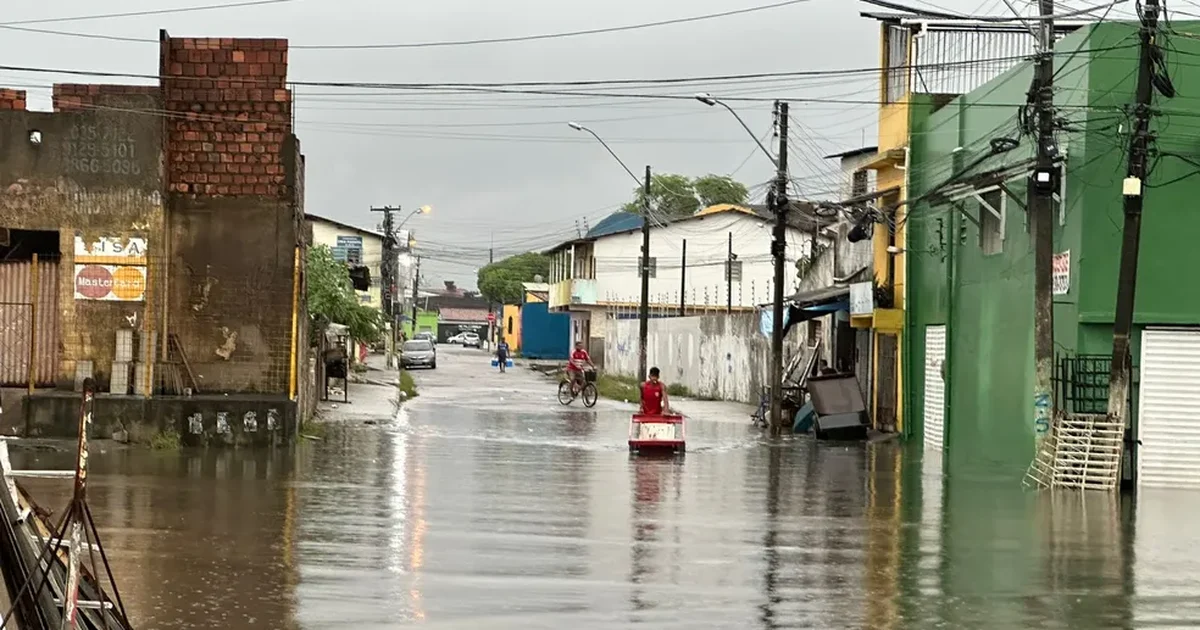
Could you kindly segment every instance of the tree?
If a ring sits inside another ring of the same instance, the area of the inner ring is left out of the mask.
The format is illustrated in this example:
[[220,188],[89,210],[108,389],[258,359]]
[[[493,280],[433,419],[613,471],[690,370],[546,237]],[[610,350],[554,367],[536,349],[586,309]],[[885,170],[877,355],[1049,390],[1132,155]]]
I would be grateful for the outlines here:
[[[652,208],[658,216],[673,219],[688,217],[707,206],[723,203],[745,204],[748,197],[748,191],[745,186],[729,177],[710,174],[705,176],[692,179],[680,174],[656,174],[651,177],[650,199]],[[640,214],[643,206],[644,189],[640,187],[634,191],[634,199],[623,206],[623,211]]]
[[693,180],[693,187],[702,207],[706,207],[719,204],[726,204],[745,205],[749,195],[747,187],[728,176],[709,174]]
[[511,304],[520,302],[523,292],[522,283],[534,281],[536,275],[547,276],[549,272],[549,257],[536,252],[529,252],[522,254],[514,255],[483,267],[478,271],[477,284],[482,296],[490,301]]
[[316,245],[309,248],[306,261],[307,299],[308,312],[310,316],[328,323],[346,324],[353,339],[368,343],[379,340],[382,328],[382,317],[379,310],[362,304],[352,285],[348,268],[345,263],[335,260],[330,247],[323,245]]

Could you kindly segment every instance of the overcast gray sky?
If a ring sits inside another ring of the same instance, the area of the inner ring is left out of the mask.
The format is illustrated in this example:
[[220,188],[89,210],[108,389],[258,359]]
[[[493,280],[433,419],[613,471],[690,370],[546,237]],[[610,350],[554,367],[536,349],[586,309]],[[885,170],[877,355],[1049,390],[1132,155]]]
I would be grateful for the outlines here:
[[[306,205],[310,212],[369,227],[380,219],[367,210],[373,205],[433,206],[433,213],[408,222],[430,258],[423,266],[431,286],[449,278],[469,288],[493,241],[497,257],[548,245],[573,235],[577,221],[594,223],[630,198],[633,181],[591,137],[568,128],[567,121],[578,120],[602,135],[635,173],[649,163],[658,172],[735,174],[759,197],[773,167],[728,112],[696,102],[603,98],[299,87],[296,96],[296,129],[308,160]],[[498,0],[446,0],[422,3],[357,0],[292,0],[276,4],[163,15],[29,24],[25,27],[154,40],[160,27],[177,36],[282,37],[290,39],[289,78],[294,81],[495,82],[657,78],[855,68],[878,65],[878,24],[858,15],[870,6],[851,0],[813,0],[771,10],[641,30],[526,42],[380,50],[297,49],[298,45],[407,43],[532,35],[669,20],[771,4],[779,0],[604,1]],[[820,155],[874,143],[877,81],[864,77],[806,77],[674,87],[598,88],[607,91],[689,95],[700,90],[728,96],[818,98],[869,103],[793,103],[792,173],[814,194],[837,185]],[[0,64],[154,74],[157,70],[156,44],[83,38],[8,30],[0,32]],[[6,4],[2,24],[16,21],[226,3],[236,0],[48,0]],[[88,78],[0,71],[0,85],[30,90],[32,108],[49,109],[49,84]],[[940,0],[910,4],[960,11],[1007,12],[1002,0]],[[771,127],[771,103],[734,103],[752,130],[766,135]]]

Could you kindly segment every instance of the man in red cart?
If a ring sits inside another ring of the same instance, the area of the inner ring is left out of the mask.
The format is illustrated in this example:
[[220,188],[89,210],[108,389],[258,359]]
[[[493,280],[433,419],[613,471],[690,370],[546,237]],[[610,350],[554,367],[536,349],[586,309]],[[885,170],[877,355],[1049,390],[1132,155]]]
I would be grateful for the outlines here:
[[661,415],[670,413],[670,409],[666,385],[660,379],[660,369],[653,366],[649,371],[647,380],[641,386],[641,407],[640,414],[645,415]]

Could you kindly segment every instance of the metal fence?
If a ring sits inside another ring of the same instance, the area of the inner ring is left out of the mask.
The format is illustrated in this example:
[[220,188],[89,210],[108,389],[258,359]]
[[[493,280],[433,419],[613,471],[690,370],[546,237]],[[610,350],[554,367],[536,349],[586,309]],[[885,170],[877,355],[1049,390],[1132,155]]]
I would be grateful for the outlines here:
[[1112,362],[1110,355],[1083,354],[1084,355],[1061,355],[1057,357],[1054,379],[1056,400],[1055,408],[1061,411],[1076,414],[1107,414],[1109,386],[1109,378]]

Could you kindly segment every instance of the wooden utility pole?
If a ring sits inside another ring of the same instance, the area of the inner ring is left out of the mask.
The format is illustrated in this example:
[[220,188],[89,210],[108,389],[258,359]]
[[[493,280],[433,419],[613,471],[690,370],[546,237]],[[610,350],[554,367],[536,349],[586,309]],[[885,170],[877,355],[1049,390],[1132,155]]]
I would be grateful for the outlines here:
[[782,432],[783,421],[782,408],[784,318],[784,283],[787,215],[790,203],[787,196],[788,170],[788,103],[781,101],[778,105],[778,119],[779,149],[776,177],[770,200],[775,213],[775,219],[771,249],[774,260],[774,287],[770,376],[771,398],[770,428],[772,436],[779,436]]
[[1149,127],[1153,89],[1155,34],[1160,11],[1159,0],[1145,0],[1142,12],[1141,42],[1133,130],[1131,134],[1127,173],[1123,186],[1124,223],[1113,333],[1113,348],[1109,387],[1108,414],[1115,419],[1125,419],[1129,399],[1131,363],[1130,352],[1130,337],[1133,321],[1145,182],[1148,172],[1148,152],[1151,136]]
[[1057,189],[1057,177],[1053,95],[1054,59],[1053,0],[1039,0],[1041,18],[1039,52],[1035,69],[1034,95],[1036,104],[1038,139],[1035,176],[1028,189],[1028,203],[1034,252],[1034,344],[1035,366],[1034,401],[1034,423],[1038,442],[1049,432],[1052,407],[1052,377],[1054,356],[1052,274],[1053,259],[1054,193]]

